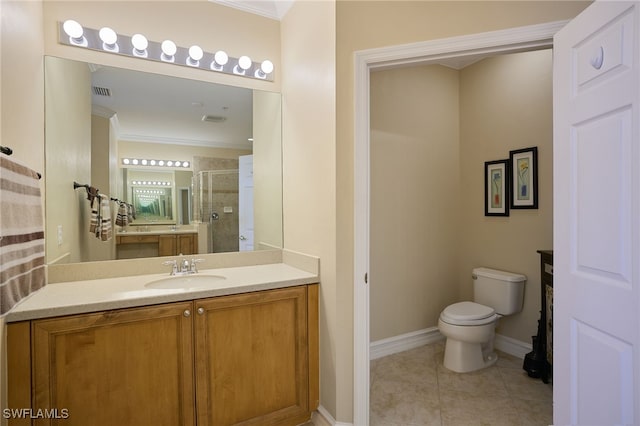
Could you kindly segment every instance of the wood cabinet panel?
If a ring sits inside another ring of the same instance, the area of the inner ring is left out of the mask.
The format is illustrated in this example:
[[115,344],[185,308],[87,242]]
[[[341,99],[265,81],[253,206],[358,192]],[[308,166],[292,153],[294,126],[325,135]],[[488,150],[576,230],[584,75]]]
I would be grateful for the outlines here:
[[227,425],[250,424],[271,425],[284,424],[295,425],[309,419],[309,386],[307,312],[306,286],[289,288],[202,300],[196,301],[195,333],[197,346],[196,353],[196,392],[198,396],[197,425]]
[[192,320],[183,313],[192,309],[191,301],[173,304],[73,316],[32,322],[34,368],[33,399],[35,408],[67,408],[69,419],[53,420],[47,419],[37,420],[35,424],[93,425],[98,426],[151,424],[172,426],[194,424]]
[[159,235],[159,244],[158,246],[159,256],[172,256],[178,254],[177,250],[176,241],[176,235]]

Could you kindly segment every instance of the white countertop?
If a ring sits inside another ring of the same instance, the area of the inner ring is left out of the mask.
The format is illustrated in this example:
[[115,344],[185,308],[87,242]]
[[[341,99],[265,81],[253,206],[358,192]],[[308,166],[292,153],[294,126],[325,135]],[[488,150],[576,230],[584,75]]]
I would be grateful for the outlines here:
[[157,289],[144,287],[150,282],[169,277],[167,273],[48,284],[19,303],[6,315],[6,322],[12,322],[66,315],[181,301],[279,288],[315,283],[319,281],[317,274],[307,272],[284,263],[274,263],[261,265],[211,269],[199,271],[198,275],[211,275],[224,276],[224,280],[212,281],[211,287],[199,288]]
[[187,228],[183,229],[179,228],[174,230],[170,229],[160,229],[145,231],[130,230],[124,231],[117,231],[115,235],[118,236],[127,236],[152,235],[156,235],[163,234],[161,235],[172,234],[188,234],[197,233],[197,230],[191,228]]

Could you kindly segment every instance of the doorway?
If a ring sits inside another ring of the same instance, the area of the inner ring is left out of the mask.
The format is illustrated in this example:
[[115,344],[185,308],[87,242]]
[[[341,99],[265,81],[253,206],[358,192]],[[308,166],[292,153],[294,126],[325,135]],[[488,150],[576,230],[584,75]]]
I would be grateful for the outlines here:
[[375,275],[369,281],[370,217],[370,120],[369,116],[370,100],[370,73],[375,70],[402,66],[434,63],[441,60],[458,58],[469,59],[490,54],[518,52],[552,47],[554,34],[567,23],[557,22],[545,24],[422,43],[356,52],[355,83],[356,120],[355,125],[355,169],[354,184],[355,200],[354,211],[355,215],[354,272],[354,424],[369,424],[369,413],[370,317],[370,294],[369,285],[375,283]]

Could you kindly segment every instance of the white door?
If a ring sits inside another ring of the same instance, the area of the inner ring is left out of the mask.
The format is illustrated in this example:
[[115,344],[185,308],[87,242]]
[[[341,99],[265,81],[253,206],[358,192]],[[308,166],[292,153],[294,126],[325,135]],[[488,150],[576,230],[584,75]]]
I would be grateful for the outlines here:
[[239,156],[239,251],[249,251],[254,249],[254,213],[253,190],[254,186],[253,181],[253,155]]
[[565,425],[625,425],[640,424],[640,228],[640,35],[640,3],[597,1],[560,31],[554,39],[554,348],[554,423]]

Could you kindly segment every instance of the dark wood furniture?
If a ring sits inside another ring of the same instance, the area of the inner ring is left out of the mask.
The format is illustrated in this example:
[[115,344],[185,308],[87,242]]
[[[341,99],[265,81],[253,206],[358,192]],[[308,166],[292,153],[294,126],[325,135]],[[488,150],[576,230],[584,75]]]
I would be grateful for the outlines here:
[[539,250],[540,257],[541,277],[541,313],[538,328],[537,335],[533,336],[533,351],[525,356],[523,367],[527,372],[530,377],[539,377],[547,384],[552,376],[553,354],[553,250]]

